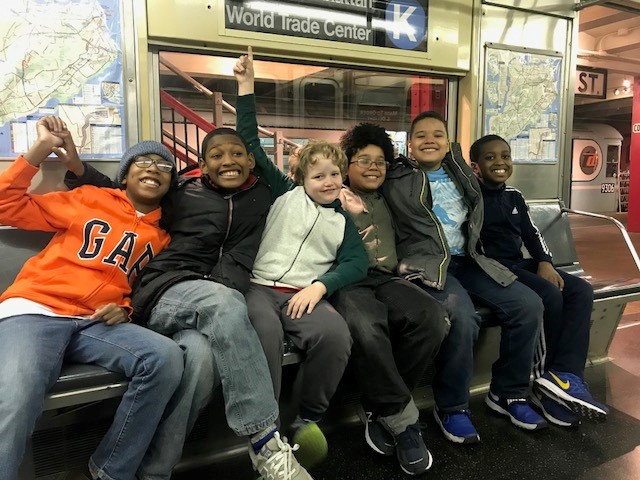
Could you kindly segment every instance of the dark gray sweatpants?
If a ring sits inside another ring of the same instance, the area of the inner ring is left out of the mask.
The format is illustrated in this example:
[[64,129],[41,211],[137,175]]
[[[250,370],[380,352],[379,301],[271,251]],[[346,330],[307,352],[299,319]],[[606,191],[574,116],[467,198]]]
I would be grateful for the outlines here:
[[276,398],[280,395],[282,372],[283,344],[285,332],[297,348],[305,352],[306,357],[299,370],[296,382],[300,385],[300,414],[302,418],[317,421],[327,409],[331,398],[336,390],[347,364],[351,349],[352,342],[348,327],[341,315],[325,300],[321,300],[310,314],[305,314],[299,319],[293,319],[286,314],[288,300],[292,297],[294,293],[284,293],[273,288],[254,284],[245,296],[250,320],[254,327],[262,344],[270,370]]

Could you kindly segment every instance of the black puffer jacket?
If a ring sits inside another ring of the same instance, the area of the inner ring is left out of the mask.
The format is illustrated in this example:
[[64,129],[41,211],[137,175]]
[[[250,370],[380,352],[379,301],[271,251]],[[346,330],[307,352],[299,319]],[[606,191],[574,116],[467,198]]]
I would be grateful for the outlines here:
[[[206,178],[192,178],[184,180],[162,200],[163,222],[171,236],[171,242],[167,248],[158,254],[146,265],[137,279],[132,291],[133,320],[137,323],[145,323],[160,296],[171,286],[181,281],[192,279],[209,279],[245,293],[249,287],[249,277],[258,249],[271,201],[270,188],[261,179],[251,176],[243,189],[233,193],[223,192],[210,185]],[[65,182],[70,189],[86,183],[104,185],[109,179],[89,165],[85,165],[85,174],[79,178],[68,174]]]

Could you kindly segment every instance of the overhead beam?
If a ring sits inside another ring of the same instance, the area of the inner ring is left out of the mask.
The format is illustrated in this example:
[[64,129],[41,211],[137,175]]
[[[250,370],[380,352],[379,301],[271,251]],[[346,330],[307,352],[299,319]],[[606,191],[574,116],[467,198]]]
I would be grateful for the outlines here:
[[[582,17],[581,15],[580,27],[580,31],[584,32],[601,27],[611,25],[609,24],[620,22],[629,19],[629,13],[616,11],[611,14],[607,15],[602,15],[595,19],[586,21],[582,21]],[[608,10],[599,9],[599,11],[606,11]]]
[[592,6],[600,5],[615,9],[633,13],[640,13],[640,1],[636,0],[582,0],[575,5],[574,8],[575,11],[579,11]]
[[582,0],[574,6],[574,11],[579,11],[589,7],[597,5],[601,5],[608,2],[606,1],[608,0]]

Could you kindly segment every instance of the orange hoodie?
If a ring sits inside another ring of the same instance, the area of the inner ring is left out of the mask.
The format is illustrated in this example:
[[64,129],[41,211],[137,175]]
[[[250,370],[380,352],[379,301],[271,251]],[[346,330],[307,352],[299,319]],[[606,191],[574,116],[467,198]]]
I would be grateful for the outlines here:
[[10,298],[20,297],[42,304],[58,314],[71,316],[90,315],[99,307],[108,303],[115,303],[131,311],[130,300],[131,285],[142,267],[169,243],[170,236],[158,226],[162,212],[159,208],[143,216],[138,216],[133,205],[122,190],[86,186],[66,192],[54,192],[42,195],[31,195],[26,192],[33,177],[39,169],[31,165],[21,156],[0,176],[0,223],[25,229],[55,232],[53,239],[40,253],[26,262],[13,284],[0,297],[0,302]]

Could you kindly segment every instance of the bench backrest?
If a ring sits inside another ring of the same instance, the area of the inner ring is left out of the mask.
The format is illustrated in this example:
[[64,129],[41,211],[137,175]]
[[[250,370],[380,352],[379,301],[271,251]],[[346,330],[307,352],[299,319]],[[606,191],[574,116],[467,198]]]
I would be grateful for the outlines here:
[[41,251],[48,243],[53,236],[52,233],[36,231],[29,231],[18,229],[12,227],[0,226],[0,264],[2,271],[2,275],[0,275],[0,292],[3,292],[12,283],[24,264],[27,260]]
[[561,267],[577,264],[578,260],[571,231],[569,219],[567,214],[562,212],[562,207],[559,201],[553,200],[554,201],[529,203],[530,214],[533,221],[540,231],[544,238],[553,256],[553,261],[556,266]]
[[[562,214],[560,202],[556,201],[549,202],[538,202],[529,204],[531,217],[543,235],[553,255],[554,263],[558,266],[572,265],[578,262],[567,214]],[[3,272],[0,276],[0,292],[4,291],[13,281],[27,259],[33,256],[44,248],[53,236],[51,233],[35,231],[27,231],[9,227],[0,226],[0,263]]]

